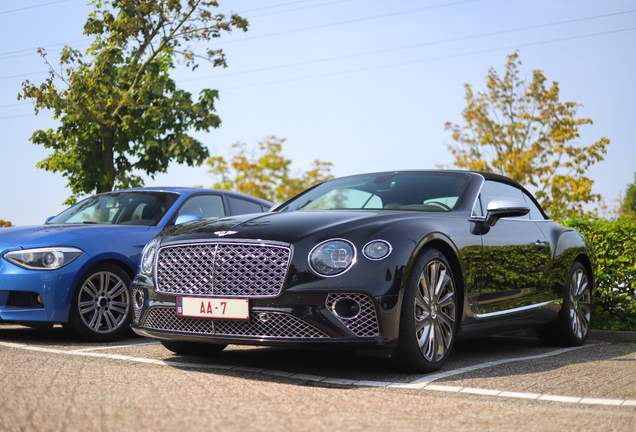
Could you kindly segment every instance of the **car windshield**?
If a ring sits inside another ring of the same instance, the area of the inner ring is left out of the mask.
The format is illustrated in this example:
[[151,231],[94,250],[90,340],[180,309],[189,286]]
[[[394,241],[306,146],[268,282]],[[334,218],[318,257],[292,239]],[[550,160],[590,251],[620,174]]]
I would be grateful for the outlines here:
[[374,174],[343,178],[328,181],[295,197],[281,206],[277,211],[351,209],[380,209],[447,212],[453,209],[462,193],[466,182],[465,174],[453,173],[438,174],[430,173],[388,173],[386,174]]
[[180,195],[174,193],[143,191],[127,191],[125,192],[114,192],[90,197],[72,206],[46,223],[49,224],[102,224],[125,225],[139,225],[150,226],[157,225]]

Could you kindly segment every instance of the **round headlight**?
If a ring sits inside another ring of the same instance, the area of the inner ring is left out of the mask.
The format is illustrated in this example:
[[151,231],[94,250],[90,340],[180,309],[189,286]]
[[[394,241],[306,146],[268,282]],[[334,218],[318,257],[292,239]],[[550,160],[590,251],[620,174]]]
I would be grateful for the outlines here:
[[346,271],[355,261],[355,248],[351,243],[345,240],[335,239],[323,242],[316,246],[309,254],[309,262],[312,269],[321,276],[336,276]]
[[387,257],[391,253],[392,249],[391,245],[387,241],[383,240],[373,240],[365,245],[363,249],[363,253],[368,259],[373,260],[380,260]]

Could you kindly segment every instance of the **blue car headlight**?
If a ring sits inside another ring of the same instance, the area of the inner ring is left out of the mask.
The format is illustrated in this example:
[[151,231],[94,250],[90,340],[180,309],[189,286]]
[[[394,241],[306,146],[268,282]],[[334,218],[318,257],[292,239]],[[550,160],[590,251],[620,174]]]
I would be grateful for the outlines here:
[[141,256],[139,273],[148,276],[152,276],[152,272],[155,258],[158,247],[158,239],[153,239],[145,246]]
[[336,276],[346,271],[355,261],[355,247],[348,241],[340,239],[332,239],[321,243],[312,249],[309,255],[309,263],[312,269],[318,274],[324,276]]
[[56,270],[70,263],[83,253],[81,249],[73,247],[46,247],[44,248],[37,248],[11,251],[4,254],[4,258],[8,261],[20,267],[31,270]]

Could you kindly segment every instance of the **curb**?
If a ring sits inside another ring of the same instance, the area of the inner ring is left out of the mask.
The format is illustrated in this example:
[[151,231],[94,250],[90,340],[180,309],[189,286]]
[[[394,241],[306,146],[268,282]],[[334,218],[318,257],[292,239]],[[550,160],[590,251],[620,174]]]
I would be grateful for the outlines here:
[[607,341],[616,341],[621,342],[632,341],[636,341],[636,331],[620,331],[598,330],[590,330],[587,338],[588,340]]

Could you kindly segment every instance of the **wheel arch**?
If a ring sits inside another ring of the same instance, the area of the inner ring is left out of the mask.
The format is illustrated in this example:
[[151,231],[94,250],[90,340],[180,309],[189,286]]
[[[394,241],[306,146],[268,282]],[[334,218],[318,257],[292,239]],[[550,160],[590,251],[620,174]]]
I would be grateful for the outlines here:
[[580,262],[584,267],[588,273],[589,277],[590,277],[592,286],[591,291],[592,299],[593,301],[596,293],[597,284],[596,275],[594,271],[593,263],[587,255],[582,252],[575,257],[574,262]]
[[78,282],[87,272],[92,271],[96,267],[103,264],[108,264],[115,265],[127,274],[131,281],[133,280],[136,273],[127,263],[121,260],[114,258],[107,258],[105,259],[97,260],[90,263],[78,276],[77,280],[75,284],[75,289],[77,289]]
[[445,257],[451,267],[455,280],[457,299],[457,306],[458,310],[456,315],[457,325],[456,332],[459,333],[463,316],[464,303],[465,283],[461,263],[456,249],[446,238],[434,237],[423,243],[409,261],[408,269],[402,281],[402,292],[404,292],[405,287],[414,263],[416,259],[428,249],[436,249]]

